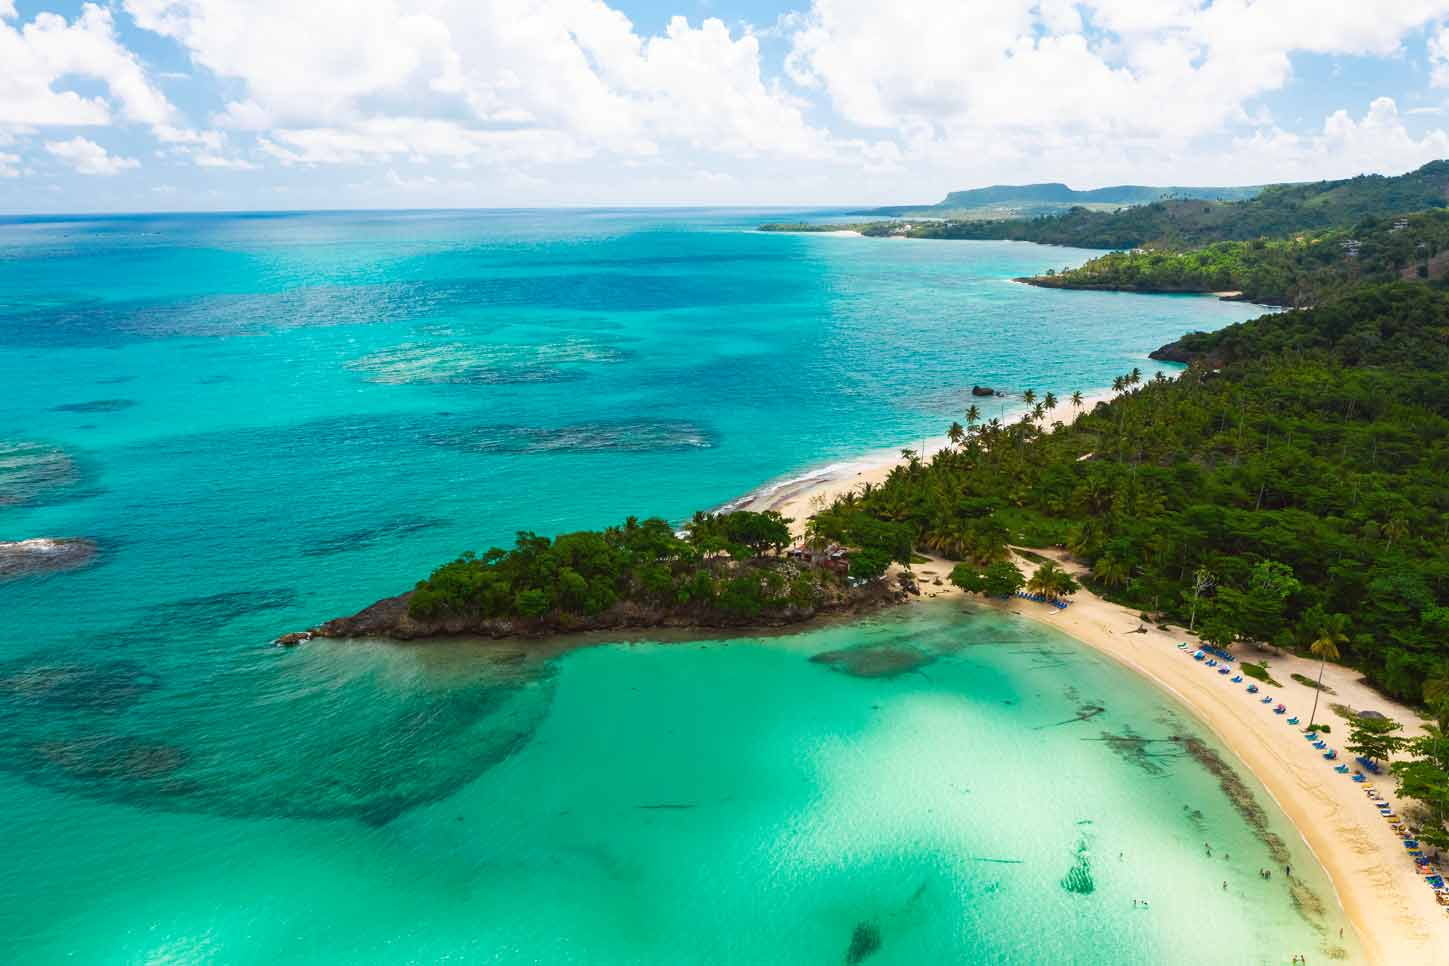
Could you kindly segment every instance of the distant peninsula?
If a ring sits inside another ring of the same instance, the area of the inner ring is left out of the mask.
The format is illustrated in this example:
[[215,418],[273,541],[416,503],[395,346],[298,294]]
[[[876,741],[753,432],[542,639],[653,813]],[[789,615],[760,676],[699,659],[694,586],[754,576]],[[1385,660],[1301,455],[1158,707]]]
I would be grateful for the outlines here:
[[919,220],[890,219],[847,223],[772,223],[759,226],[761,231],[818,232],[852,230],[868,236],[955,240],[1012,240],[1084,248],[1127,250],[1136,248],[1180,251],[1224,241],[1245,241],[1350,226],[1364,218],[1381,218],[1444,207],[1449,203],[1449,161],[1436,161],[1401,176],[1371,175],[1342,180],[1265,187],[1244,201],[1171,198],[1099,211],[1082,205],[1040,217],[926,217]]
[[1246,200],[1261,192],[1265,186],[1244,186],[1232,187],[1119,185],[1085,190],[1074,189],[1063,183],[1052,182],[1017,185],[996,185],[950,192],[943,200],[932,205],[918,206],[905,205],[874,208],[858,212],[863,215],[885,217],[1012,217],[1050,214],[1078,206],[1108,208],[1147,204],[1167,199],[1192,199],[1222,201]]

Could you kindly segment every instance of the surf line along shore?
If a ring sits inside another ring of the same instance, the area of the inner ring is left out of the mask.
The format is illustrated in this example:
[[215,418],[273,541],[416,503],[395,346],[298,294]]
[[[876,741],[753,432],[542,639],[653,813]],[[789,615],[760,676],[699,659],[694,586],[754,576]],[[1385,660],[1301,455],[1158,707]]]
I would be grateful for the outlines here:
[[[1194,639],[1182,628],[1138,630],[1142,623],[1135,611],[1105,600],[1082,588],[1067,610],[1020,600],[991,604],[1053,627],[1113,659],[1169,694],[1234,753],[1267,791],[1323,867],[1370,963],[1392,966],[1413,962],[1449,965],[1449,922],[1360,784],[1335,771],[1295,728],[1256,698],[1183,654],[1177,643]],[[903,459],[877,456],[833,464],[828,470],[806,474],[757,490],[728,507],[776,511],[791,519],[797,537],[811,514],[865,483],[879,485]],[[1407,736],[1424,731],[1416,712],[1368,688],[1353,669],[1329,664],[1323,681],[1336,692],[1335,701],[1356,709],[1376,709],[1404,724]],[[1315,679],[1318,663],[1284,653],[1272,657],[1273,676],[1288,683],[1269,691],[1292,712],[1306,710],[1313,700],[1313,690],[1289,678],[1294,672]],[[966,595],[947,581],[953,563],[927,555],[927,563],[914,565],[924,599]],[[1058,551],[1039,550],[1079,576],[1085,570]],[[1391,779],[1379,780],[1379,792],[1395,802]],[[1082,413],[1111,394],[1101,393],[1081,408]],[[948,444],[922,447],[927,454]],[[1030,563],[1018,558],[1018,566],[1028,570]]]

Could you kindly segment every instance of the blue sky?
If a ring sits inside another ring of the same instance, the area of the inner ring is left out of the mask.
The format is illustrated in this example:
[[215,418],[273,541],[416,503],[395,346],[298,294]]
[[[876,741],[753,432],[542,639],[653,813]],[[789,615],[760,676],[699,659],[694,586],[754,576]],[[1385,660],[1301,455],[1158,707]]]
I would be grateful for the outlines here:
[[929,202],[953,188],[1057,179],[1083,188],[1111,183],[1236,184],[1402,172],[1449,153],[1449,0],[954,0],[802,0],[793,4],[754,0],[212,0],[0,0],[0,212],[656,204],[851,204]]

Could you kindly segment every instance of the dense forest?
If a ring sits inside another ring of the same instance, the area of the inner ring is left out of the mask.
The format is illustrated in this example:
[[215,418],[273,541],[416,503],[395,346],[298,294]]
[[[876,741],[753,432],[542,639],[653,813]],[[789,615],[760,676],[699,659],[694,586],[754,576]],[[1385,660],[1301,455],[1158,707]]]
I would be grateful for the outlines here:
[[1245,299],[1265,304],[1306,305],[1319,303],[1364,282],[1438,279],[1444,275],[1445,259],[1439,256],[1449,250],[1449,209],[1435,209],[1404,216],[1368,216],[1352,227],[1300,233],[1283,239],[1219,242],[1199,249],[1176,253],[1158,250],[1115,252],[1095,258],[1079,267],[1025,280],[1046,287],[1162,292],[1240,292]]
[[382,601],[352,617],[341,618],[283,641],[292,644],[312,635],[418,637],[449,633],[480,633],[501,636],[629,626],[728,626],[801,621],[822,612],[873,606],[900,598],[894,584],[878,580],[892,561],[909,562],[910,537],[903,529],[895,542],[880,539],[879,528],[868,531],[872,540],[891,549],[830,561],[795,559],[784,553],[791,541],[790,521],[773,512],[740,511],[724,514],[699,513],[679,531],[661,518],[629,519],[622,525],[549,537],[521,531],[511,547],[466,554],[437,568],[408,594]]
[[959,446],[900,465],[883,485],[846,496],[811,521],[815,534],[892,555],[904,527],[915,543],[983,566],[1004,557],[1008,545],[1064,546],[1091,567],[1093,588],[1156,619],[1181,622],[1215,643],[1262,642],[1302,651],[1325,634],[1341,635],[1341,656],[1390,694],[1414,703],[1449,679],[1449,357],[1449,295],[1427,287],[1396,283],[1360,289],[1319,308],[1274,314],[1186,341],[1198,361],[1178,380],[1132,374],[1117,380],[1118,395],[1069,425],[1051,424],[1052,409],[1035,409],[1015,424],[969,420]]
[[1369,216],[1382,217],[1443,207],[1449,202],[1449,161],[1435,161],[1402,176],[1365,175],[1352,179],[1267,187],[1250,199],[1238,201],[1171,199],[1104,212],[1078,207],[1061,214],[1029,219],[979,220],[930,220],[908,225],[896,220],[849,225],[782,224],[761,226],[763,230],[830,230],[849,227],[869,235],[904,235],[915,238],[1013,240],[1086,248],[1129,249],[1146,247],[1179,250],[1225,241],[1244,241],[1349,225]]
[[772,609],[809,605],[819,594],[823,571],[805,570],[790,574],[771,566],[738,567],[734,565],[777,555],[790,544],[789,523],[777,514],[741,512],[727,515],[697,514],[681,536],[662,518],[630,519],[621,526],[564,534],[552,538],[520,532],[512,549],[493,548],[480,555],[469,553],[440,567],[416,586],[408,607],[413,617],[542,618],[548,615],[582,617],[602,613],[623,600],[661,606],[707,605],[743,616],[755,616]]

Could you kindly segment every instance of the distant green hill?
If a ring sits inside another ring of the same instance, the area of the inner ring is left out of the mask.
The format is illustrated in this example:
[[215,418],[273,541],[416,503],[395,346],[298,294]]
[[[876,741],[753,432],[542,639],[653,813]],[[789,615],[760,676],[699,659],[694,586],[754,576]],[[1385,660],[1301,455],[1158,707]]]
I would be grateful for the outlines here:
[[1346,180],[1272,186],[1243,201],[1224,201],[1169,199],[1107,212],[1076,208],[1062,214],[1030,219],[988,220],[944,220],[913,226],[907,234],[917,237],[1021,240],[1052,244],[1113,249],[1145,247],[1183,249],[1220,241],[1237,241],[1352,224],[1367,215],[1389,215],[1445,207],[1449,196],[1449,161],[1436,161],[1401,176],[1366,175]]
[[[1118,249],[1148,248],[1179,251],[1220,242],[1282,237],[1299,232],[1351,226],[1367,216],[1390,216],[1449,206],[1449,161],[1436,161],[1400,176],[1365,175],[1343,180],[1234,189],[1107,188],[1097,191],[1205,191],[1254,192],[1242,200],[1170,197],[1113,209],[1097,200],[1095,209],[1080,205],[1033,217],[1017,217],[987,212],[991,205],[977,206],[978,215],[950,216],[919,209],[878,209],[878,213],[912,221],[879,220],[854,223],[761,225],[762,230],[787,231],[837,230],[849,227],[871,236],[990,240],[1015,240],[1087,248]],[[1041,190],[1040,197],[1050,197],[1059,190],[1073,191],[1060,185],[1035,185],[1018,189],[999,187],[952,193],[948,198],[973,200],[1012,196],[1000,192]],[[1033,204],[1019,194],[1020,204]]]
[[1295,232],[1287,238],[1216,242],[1188,251],[1158,250],[1114,251],[1099,256],[1077,267],[1024,280],[1043,287],[1160,292],[1237,292],[1246,301],[1285,305],[1314,305],[1365,282],[1410,281],[1439,281],[1449,270],[1449,209],[1437,208],[1406,215],[1364,217],[1350,227]]
[[1146,204],[1170,198],[1233,201],[1251,198],[1263,190],[1265,186],[1207,187],[1120,185],[1079,191],[1061,183],[1037,183],[1022,185],[997,185],[951,192],[941,201],[933,205],[894,206],[871,209],[860,214],[891,217],[948,217],[993,219],[1036,216],[1057,213],[1079,206],[1103,210]]
[[1261,192],[1265,186],[1233,187],[1156,187],[1136,185],[1120,185],[1087,190],[1077,190],[1061,183],[1040,183],[1018,186],[998,185],[949,193],[944,200],[933,207],[940,209],[963,209],[991,205],[1034,204],[1112,204],[1125,206],[1146,204],[1169,198],[1200,199],[1232,201],[1249,199]]

